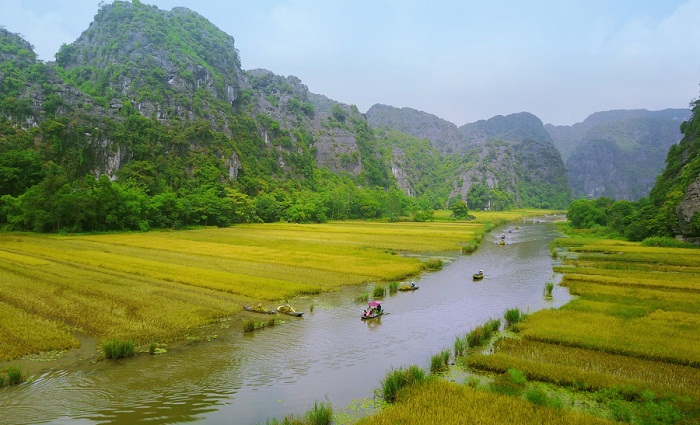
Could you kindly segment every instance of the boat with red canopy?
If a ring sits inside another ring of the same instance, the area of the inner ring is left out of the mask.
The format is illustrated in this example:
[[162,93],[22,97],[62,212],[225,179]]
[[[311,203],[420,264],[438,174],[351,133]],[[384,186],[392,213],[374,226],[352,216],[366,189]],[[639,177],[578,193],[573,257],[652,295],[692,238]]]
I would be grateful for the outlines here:
[[361,318],[363,320],[374,318],[380,316],[384,314],[384,310],[382,307],[382,301],[370,301],[368,304],[368,308],[363,311]]

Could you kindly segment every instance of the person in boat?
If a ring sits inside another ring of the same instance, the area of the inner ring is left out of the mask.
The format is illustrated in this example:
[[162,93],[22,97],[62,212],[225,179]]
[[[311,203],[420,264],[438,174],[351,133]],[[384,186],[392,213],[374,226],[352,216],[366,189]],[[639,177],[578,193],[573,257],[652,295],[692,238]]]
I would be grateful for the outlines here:
[[415,282],[411,282],[410,285],[411,288],[415,288]]

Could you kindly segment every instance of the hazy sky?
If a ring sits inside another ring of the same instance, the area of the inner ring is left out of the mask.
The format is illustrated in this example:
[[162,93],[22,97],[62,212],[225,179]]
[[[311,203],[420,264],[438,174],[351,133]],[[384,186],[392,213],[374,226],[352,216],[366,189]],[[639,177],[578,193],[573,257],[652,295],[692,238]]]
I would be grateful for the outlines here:
[[[429,112],[459,125],[500,115],[526,111],[537,115],[544,123],[571,124],[581,121],[593,112],[615,109],[645,109],[686,108],[700,92],[700,0],[427,0],[142,0],[166,10],[182,5],[196,11],[235,38],[244,69],[265,68],[279,75],[299,77],[312,91],[355,106],[365,113],[375,102]],[[25,37],[34,47],[41,60],[52,60],[61,44],[73,42],[88,26],[99,8],[97,0],[0,0],[0,25]]]

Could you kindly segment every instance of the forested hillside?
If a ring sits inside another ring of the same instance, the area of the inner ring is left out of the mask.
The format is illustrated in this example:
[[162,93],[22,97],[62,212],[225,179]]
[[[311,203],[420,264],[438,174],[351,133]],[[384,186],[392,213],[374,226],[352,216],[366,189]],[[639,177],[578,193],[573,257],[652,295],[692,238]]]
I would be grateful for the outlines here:
[[[534,114],[522,113],[495,117],[458,127],[429,113],[377,104],[364,115],[355,107],[310,92],[297,76],[279,76],[268,70],[243,70],[234,38],[186,7],[164,11],[136,0],[100,6],[91,25],[72,43],[63,45],[52,63],[38,61],[31,45],[17,35],[0,29],[0,225],[7,229],[46,231],[99,231],[230,224],[240,222],[285,220],[299,222],[381,217],[427,219],[432,209],[447,207],[459,199],[473,209],[525,207],[565,208],[571,198],[566,168],[555,145],[567,156],[561,140],[580,142],[580,152],[570,157],[568,176],[576,195],[586,194],[591,184],[607,188],[602,195],[632,199],[648,190],[650,179],[669,138],[668,122],[683,111],[659,117],[660,124],[647,120],[620,125],[607,114],[595,115],[570,130],[545,126]],[[571,173],[581,167],[588,176],[614,175],[614,183],[587,179],[583,190]]]
[[525,112],[506,116],[499,116],[458,127],[433,115],[407,108],[396,108],[384,105],[374,105],[367,113],[367,120],[375,127],[404,132],[416,137],[428,139],[434,149],[456,164],[456,172],[450,180],[449,199],[461,199],[467,202],[468,207],[474,209],[505,209],[522,206],[546,208],[565,208],[570,200],[566,170],[560,156],[542,123],[536,116]]
[[585,228],[600,227],[616,236],[623,236],[628,239],[638,241],[651,238],[647,243],[652,244],[660,243],[673,245],[685,242],[700,243],[700,101],[695,101],[691,117],[679,126],[683,136],[679,144],[671,146],[666,157],[666,167],[658,177],[648,197],[644,197],[634,202],[603,197],[590,200],[580,199],[571,203],[567,215],[574,227]]

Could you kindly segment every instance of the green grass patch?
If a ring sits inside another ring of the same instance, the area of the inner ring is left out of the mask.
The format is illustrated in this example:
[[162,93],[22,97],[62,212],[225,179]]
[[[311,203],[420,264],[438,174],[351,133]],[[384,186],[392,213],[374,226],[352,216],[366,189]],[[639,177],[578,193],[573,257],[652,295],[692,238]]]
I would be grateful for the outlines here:
[[135,346],[132,340],[123,341],[125,340],[110,339],[102,343],[102,348],[105,358],[110,359],[118,359],[133,356],[135,352]]
[[381,384],[381,394],[384,400],[389,403],[392,403],[396,401],[398,393],[402,388],[422,382],[426,380],[426,375],[424,370],[414,364],[405,368],[393,369],[389,372],[387,374]]

